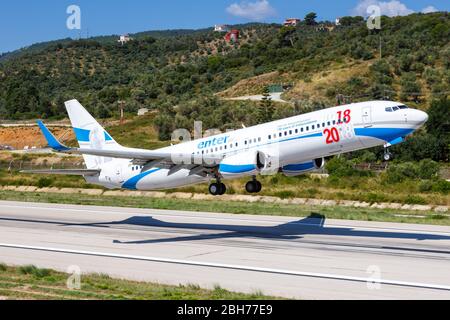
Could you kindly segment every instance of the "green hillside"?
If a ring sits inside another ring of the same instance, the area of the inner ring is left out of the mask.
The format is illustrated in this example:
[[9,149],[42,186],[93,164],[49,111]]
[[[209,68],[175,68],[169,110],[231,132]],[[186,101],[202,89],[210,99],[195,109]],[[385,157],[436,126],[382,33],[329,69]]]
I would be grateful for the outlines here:
[[[396,99],[422,109],[428,109],[432,101],[446,99],[450,90],[450,18],[448,13],[433,13],[391,18],[382,17],[382,31],[370,31],[361,17],[344,17],[339,28],[327,23],[304,22],[296,28],[287,28],[279,25],[251,24],[236,26],[242,33],[239,44],[226,43],[221,33],[214,33],[212,29],[159,31],[145,32],[134,35],[135,40],[121,46],[113,36],[72,41],[67,39],[38,45],[11,54],[0,62],[0,119],[65,118],[64,100],[76,98],[98,118],[108,118],[117,115],[118,101],[124,101],[128,114],[134,113],[144,106],[154,111],[155,117],[149,117],[148,125],[156,127],[160,139],[168,139],[174,128],[192,128],[194,120],[202,120],[204,128],[228,129],[253,124],[268,119],[266,114],[262,119],[256,102],[225,101],[221,98],[245,94],[260,94],[267,84],[283,82],[292,84],[293,88],[283,96],[293,104],[277,104],[269,118],[275,119],[336,104],[336,96],[342,95],[347,102],[374,99]],[[448,148],[448,143],[441,140],[426,144],[441,144],[440,148]]]

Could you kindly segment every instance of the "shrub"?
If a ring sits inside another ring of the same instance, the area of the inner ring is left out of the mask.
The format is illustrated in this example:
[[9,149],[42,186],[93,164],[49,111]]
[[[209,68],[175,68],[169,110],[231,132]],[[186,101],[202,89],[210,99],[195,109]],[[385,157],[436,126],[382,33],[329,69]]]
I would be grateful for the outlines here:
[[431,191],[433,187],[433,183],[431,181],[427,180],[423,181],[421,181],[419,185],[419,191],[422,192],[429,192]]
[[33,277],[41,278],[49,276],[51,272],[50,271],[49,269],[45,269],[37,268],[36,266],[32,265],[26,265],[28,266],[23,266],[19,268],[19,272],[23,274],[27,274],[35,276]]
[[366,197],[366,201],[371,203],[380,202],[387,202],[388,199],[384,195],[377,193],[368,193]]
[[444,194],[448,194],[450,191],[450,182],[449,182],[445,180],[438,180],[437,182],[433,184],[432,189],[435,192],[439,192]]
[[357,171],[353,166],[351,162],[347,160],[343,157],[335,157],[326,163],[326,170],[327,170],[331,177],[346,177],[354,175]]
[[53,179],[44,177],[43,177],[39,179],[37,185],[39,188],[43,188],[51,186],[53,182]]
[[283,190],[283,191],[276,192],[275,195],[275,196],[280,198],[282,199],[293,198],[295,195],[295,193],[291,191],[287,190]]
[[419,196],[415,195],[408,195],[405,200],[405,203],[408,204],[425,204],[427,203],[425,199]]
[[7,270],[7,266],[5,264],[1,263],[0,264],[0,272],[3,272]]
[[429,159],[426,159],[422,160],[418,163],[417,168],[418,177],[422,179],[431,179],[436,177],[439,171],[439,164],[436,162]]
[[399,183],[403,181],[408,178],[412,179],[417,178],[418,175],[417,168],[414,164],[414,163],[409,162],[405,162],[405,163],[396,164],[392,164],[385,173],[383,177],[384,180],[388,183]]

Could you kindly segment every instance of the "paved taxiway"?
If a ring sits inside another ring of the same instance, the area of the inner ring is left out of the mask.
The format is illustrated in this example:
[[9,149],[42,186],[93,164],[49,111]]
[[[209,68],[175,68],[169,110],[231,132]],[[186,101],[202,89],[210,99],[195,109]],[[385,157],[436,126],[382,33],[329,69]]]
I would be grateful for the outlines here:
[[[11,202],[0,202],[0,262],[19,265],[30,264],[66,271],[72,265],[79,266],[83,272],[98,272],[129,279],[151,281],[170,284],[195,284],[211,288],[217,284],[230,290],[246,292],[261,291],[265,294],[286,297],[324,299],[450,299],[450,227],[318,219],[186,212],[145,209],[118,208]],[[375,283],[367,282],[371,278]]]

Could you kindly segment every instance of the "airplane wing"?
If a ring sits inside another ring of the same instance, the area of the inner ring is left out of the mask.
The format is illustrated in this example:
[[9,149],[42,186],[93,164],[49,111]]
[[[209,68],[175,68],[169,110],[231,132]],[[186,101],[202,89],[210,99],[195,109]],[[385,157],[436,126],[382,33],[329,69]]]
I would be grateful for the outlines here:
[[73,154],[91,155],[103,157],[125,159],[129,159],[135,162],[149,162],[158,161],[180,165],[181,164],[194,164],[203,165],[209,167],[218,166],[223,159],[221,156],[210,156],[206,157],[202,155],[201,159],[196,158],[196,156],[191,154],[173,153],[130,148],[116,149],[97,149],[75,148],[70,148],[60,143],[43,123],[42,121],[38,121],[38,124],[50,147],[54,150],[58,152]]
[[21,173],[32,174],[46,174],[65,175],[86,176],[95,176],[100,174],[100,170],[90,169],[51,169],[47,170],[24,170],[20,171]]

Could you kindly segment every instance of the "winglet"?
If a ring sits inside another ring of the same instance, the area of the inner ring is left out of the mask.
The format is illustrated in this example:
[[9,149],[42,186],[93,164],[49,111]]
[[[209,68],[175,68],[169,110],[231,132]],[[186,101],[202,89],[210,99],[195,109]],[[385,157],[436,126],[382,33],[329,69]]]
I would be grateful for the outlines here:
[[59,142],[44,124],[41,120],[38,120],[37,123],[45,138],[49,146],[56,151],[64,152],[67,151],[72,150]]

